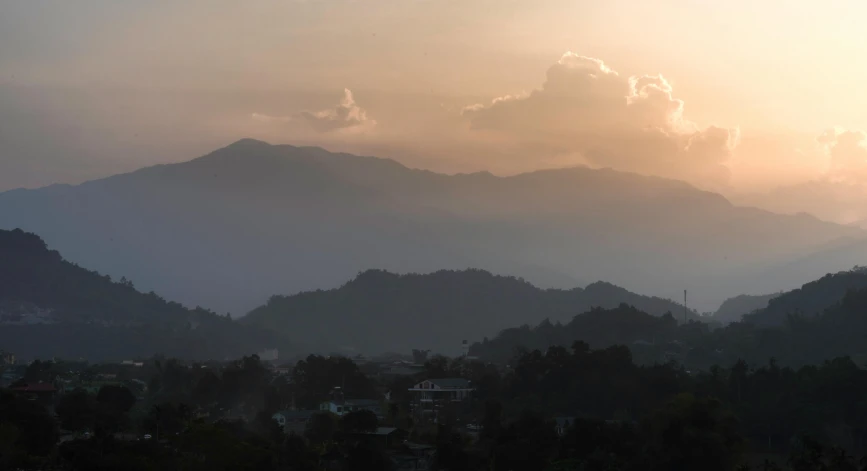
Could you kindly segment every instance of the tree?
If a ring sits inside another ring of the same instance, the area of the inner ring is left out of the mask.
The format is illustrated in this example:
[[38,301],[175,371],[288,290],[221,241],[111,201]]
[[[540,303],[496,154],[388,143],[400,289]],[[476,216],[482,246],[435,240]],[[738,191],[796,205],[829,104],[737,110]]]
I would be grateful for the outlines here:
[[709,471],[731,471],[739,459],[743,440],[739,434],[737,422],[733,414],[724,408],[720,402],[714,399],[697,399],[689,394],[682,394],[666,406],[649,417],[643,424],[645,435],[645,448],[644,453],[650,465],[649,469],[668,470],[686,470],[701,469]]
[[135,403],[136,399],[132,392],[127,388],[123,386],[109,385],[105,385],[100,388],[96,397],[96,401],[105,407],[114,412],[125,414],[130,410]]
[[372,411],[366,410],[362,410],[358,411],[354,411],[344,415],[340,420],[340,429],[346,433],[353,433],[370,432],[375,431],[378,427],[378,420],[376,416]]
[[26,400],[6,391],[0,391],[0,423],[12,424],[17,430],[16,448],[30,455],[45,456],[51,452],[57,440],[57,430],[54,418],[47,412],[45,408],[33,401]]
[[485,402],[484,416],[481,424],[482,428],[481,436],[484,438],[495,438],[499,436],[502,428],[502,405],[498,400],[490,399]]
[[427,361],[430,350],[413,349],[412,352],[413,362],[416,364],[423,364]]
[[55,409],[56,413],[60,419],[62,428],[72,431],[77,431],[87,429],[93,429],[96,421],[97,408],[94,399],[85,391],[81,389],[77,389],[61,396]]
[[338,423],[335,416],[328,412],[321,412],[312,415],[305,428],[304,436],[314,445],[319,445],[331,441],[338,429]]

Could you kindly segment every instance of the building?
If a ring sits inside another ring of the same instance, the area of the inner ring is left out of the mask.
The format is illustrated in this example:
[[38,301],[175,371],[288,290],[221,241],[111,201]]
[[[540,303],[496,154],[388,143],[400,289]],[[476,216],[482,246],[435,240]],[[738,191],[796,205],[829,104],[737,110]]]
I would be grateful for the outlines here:
[[563,436],[568,430],[575,422],[575,417],[555,417],[555,428],[558,436]]
[[378,400],[362,399],[345,399],[343,391],[341,387],[335,387],[332,391],[330,400],[320,404],[320,411],[328,411],[338,416],[342,416],[348,413],[357,411],[366,410],[373,412],[378,417],[382,417],[382,402]]
[[0,365],[7,366],[14,366],[16,363],[16,358],[14,354],[6,351],[0,350]]
[[287,411],[276,412],[272,417],[283,429],[285,433],[289,434],[292,433],[299,435],[303,434],[309,421],[318,411],[304,410],[285,410]]
[[382,404],[379,400],[359,399],[347,399],[337,400],[333,399],[323,403],[319,406],[321,411],[327,411],[340,416],[353,412],[365,410],[373,412],[378,417],[382,417]]
[[461,378],[445,378],[441,379],[429,379],[416,384],[409,390],[412,395],[412,407],[415,412],[424,415],[432,415],[435,420],[441,410],[447,406],[460,405],[468,401],[471,397],[473,390],[468,380]]

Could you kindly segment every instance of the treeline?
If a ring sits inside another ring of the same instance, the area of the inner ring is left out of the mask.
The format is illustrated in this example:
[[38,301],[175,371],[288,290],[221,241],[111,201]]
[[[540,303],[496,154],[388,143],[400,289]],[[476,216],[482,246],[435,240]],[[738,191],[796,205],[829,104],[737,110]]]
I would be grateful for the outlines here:
[[[782,365],[799,366],[820,363],[829,357],[850,356],[859,364],[865,364],[867,356],[867,289],[845,290],[838,285],[842,293],[834,303],[823,298],[829,305],[822,313],[807,315],[796,311],[788,313],[780,325],[756,324],[752,320],[766,315],[761,311],[721,328],[694,321],[679,324],[671,314],[660,317],[652,316],[625,304],[613,309],[596,309],[576,316],[567,324],[543,322],[535,327],[525,326],[504,330],[497,337],[472,344],[469,353],[486,361],[505,362],[523,349],[543,349],[550,345],[569,346],[573,340],[583,340],[598,349],[617,344],[628,345],[637,361],[647,364],[675,361],[693,370],[707,369],[716,364],[731,364],[741,358],[752,364],[764,362],[773,357]],[[771,301],[767,316],[774,316],[788,300],[785,295]],[[840,275],[822,280],[848,281],[852,278]],[[824,293],[830,288],[824,286],[817,295]]]

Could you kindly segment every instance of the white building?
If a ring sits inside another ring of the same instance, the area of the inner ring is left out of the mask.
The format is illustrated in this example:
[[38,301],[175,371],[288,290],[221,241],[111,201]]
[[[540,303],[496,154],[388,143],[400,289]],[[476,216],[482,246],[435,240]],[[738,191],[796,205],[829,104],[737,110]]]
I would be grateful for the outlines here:
[[429,379],[416,384],[408,390],[413,394],[412,405],[414,410],[422,414],[429,414],[436,417],[440,411],[446,406],[452,404],[459,404],[471,398],[473,390],[468,380],[461,378],[446,378],[442,379]]
[[320,410],[330,412],[339,416],[352,412],[367,410],[375,413],[378,417],[382,416],[382,404],[379,400],[357,399],[334,399],[320,404]]

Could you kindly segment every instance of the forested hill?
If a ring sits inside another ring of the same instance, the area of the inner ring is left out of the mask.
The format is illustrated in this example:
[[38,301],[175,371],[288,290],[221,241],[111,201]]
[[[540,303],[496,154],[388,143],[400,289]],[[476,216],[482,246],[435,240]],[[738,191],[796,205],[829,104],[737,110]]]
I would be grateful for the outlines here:
[[470,354],[486,361],[502,362],[511,359],[520,349],[544,351],[552,346],[570,346],[577,341],[585,342],[593,348],[604,348],[615,345],[630,345],[636,342],[654,343],[675,339],[678,322],[672,315],[666,314],[660,317],[650,315],[630,305],[622,304],[612,309],[595,308],[575,316],[572,320],[565,324],[551,322],[547,319],[535,327],[525,325],[504,330],[492,340],[486,338],[481,342],[474,343],[470,349]]
[[577,341],[583,341],[597,349],[622,344],[629,346],[638,361],[651,364],[673,360],[691,369],[707,369],[714,365],[729,365],[741,359],[753,364],[765,364],[771,359],[782,365],[797,366],[822,363],[829,358],[850,355],[861,367],[867,365],[867,288],[858,288],[867,276],[861,268],[851,271],[827,276],[771,300],[768,308],[745,316],[743,321],[714,329],[708,324],[696,322],[678,323],[670,316],[655,317],[625,305],[609,310],[596,309],[576,316],[572,321],[562,324],[545,321],[533,327],[525,326],[503,330],[497,337],[473,343],[469,353],[485,361],[509,361],[522,349],[544,351],[551,346],[570,346]]
[[126,278],[116,282],[109,278],[65,261],[59,253],[48,249],[44,241],[36,235],[17,230],[0,230],[0,348],[14,353],[21,359],[40,357],[86,358],[93,361],[125,359],[157,353],[193,359],[220,359],[258,352],[263,349],[281,346],[282,342],[274,335],[252,327],[239,325],[230,319],[202,308],[188,309],[177,303],[166,301],[154,293],[140,294]]
[[806,317],[813,317],[840,302],[849,291],[867,288],[867,268],[861,267],[856,267],[851,270],[827,275],[817,280],[805,284],[800,288],[787,292],[769,300],[767,307],[744,316],[744,321],[764,326],[783,325],[791,314]]
[[284,334],[290,339],[298,339],[327,351],[378,353],[385,351],[408,351],[413,348],[428,349],[449,354],[460,353],[461,341],[496,335],[502,329],[517,325],[536,324],[547,318],[553,321],[565,321],[596,306],[610,308],[626,302],[658,317],[669,311],[683,314],[683,306],[669,300],[639,295],[608,283],[595,283],[586,287],[567,290],[541,289],[521,279],[494,275],[483,270],[439,271],[433,273],[399,275],[380,270],[371,270],[359,274],[356,278],[337,289],[301,293],[293,296],[273,296],[266,305],[252,311],[242,321]]

